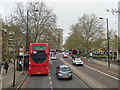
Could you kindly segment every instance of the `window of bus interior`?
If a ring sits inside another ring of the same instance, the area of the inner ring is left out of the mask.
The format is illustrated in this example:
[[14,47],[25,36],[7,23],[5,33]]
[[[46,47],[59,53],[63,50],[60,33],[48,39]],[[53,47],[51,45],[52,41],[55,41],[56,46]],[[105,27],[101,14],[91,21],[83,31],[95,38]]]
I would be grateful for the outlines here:
[[33,46],[32,49],[35,50],[45,50],[47,48],[44,46]]

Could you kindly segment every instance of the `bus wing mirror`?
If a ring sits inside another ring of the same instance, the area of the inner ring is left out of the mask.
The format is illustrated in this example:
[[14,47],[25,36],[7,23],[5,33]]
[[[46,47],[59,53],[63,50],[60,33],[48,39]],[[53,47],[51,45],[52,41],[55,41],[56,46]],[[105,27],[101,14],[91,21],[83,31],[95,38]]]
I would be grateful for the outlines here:
[[58,69],[58,67],[55,68]]

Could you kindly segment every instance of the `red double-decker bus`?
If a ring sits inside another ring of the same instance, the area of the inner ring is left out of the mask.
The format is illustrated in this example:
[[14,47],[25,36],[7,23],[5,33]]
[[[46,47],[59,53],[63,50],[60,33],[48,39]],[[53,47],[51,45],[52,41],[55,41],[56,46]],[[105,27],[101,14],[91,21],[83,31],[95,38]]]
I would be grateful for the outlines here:
[[48,74],[49,72],[49,51],[48,44],[46,43],[32,43],[30,44],[29,53],[29,75],[36,74]]
[[77,50],[73,49],[71,50],[69,50],[69,56],[73,56],[73,54],[77,54]]

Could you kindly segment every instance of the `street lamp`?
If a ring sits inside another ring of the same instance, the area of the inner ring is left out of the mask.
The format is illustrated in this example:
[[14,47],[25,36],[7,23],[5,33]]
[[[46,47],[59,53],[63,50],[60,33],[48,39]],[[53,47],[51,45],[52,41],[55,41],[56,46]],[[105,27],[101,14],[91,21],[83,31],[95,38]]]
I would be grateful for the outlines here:
[[107,23],[107,35],[108,47],[108,67],[110,67],[110,63],[109,56],[109,37],[108,24],[108,18],[104,18],[100,17],[99,19],[106,19]]
[[[27,10],[27,27],[26,40],[26,53],[30,52],[27,50],[29,50],[28,47],[28,24],[29,20],[28,16],[29,14],[29,10]],[[35,10],[33,11],[38,12],[40,10]]]
[[26,40],[26,53],[28,53],[28,16],[29,10],[27,10],[27,27]]

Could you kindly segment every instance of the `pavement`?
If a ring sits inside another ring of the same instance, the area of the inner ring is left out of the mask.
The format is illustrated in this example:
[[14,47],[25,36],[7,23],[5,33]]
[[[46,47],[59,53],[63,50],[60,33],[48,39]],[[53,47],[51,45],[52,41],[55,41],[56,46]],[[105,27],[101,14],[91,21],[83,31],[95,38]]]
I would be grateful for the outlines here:
[[80,57],[84,60],[86,61],[84,62],[87,62],[95,64],[103,67],[110,70],[110,71],[115,72],[119,74],[120,74],[120,66],[115,64],[110,63],[110,67],[108,67],[108,62],[107,61],[99,60],[92,59],[92,60],[87,59],[84,57]]
[[[104,67],[108,68],[108,62],[106,61],[99,60],[91,59],[93,60],[88,60],[91,62],[99,65]],[[120,70],[120,66],[119,66],[115,64],[110,63],[110,68],[108,69],[111,69],[115,71],[116,71]]]
[[[6,75],[5,70],[6,69],[2,69],[2,73],[0,75],[2,79],[0,83],[1,85],[0,89],[1,88],[16,88],[18,85],[19,87],[19,85],[27,75],[28,74],[27,71],[24,71],[24,75],[22,71],[17,71],[16,69],[15,80],[15,87],[11,87],[13,86],[13,82],[14,72],[13,74],[14,70],[14,67],[12,63],[9,63],[8,73]],[[3,68],[3,67],[2,66],[2,68]]]

